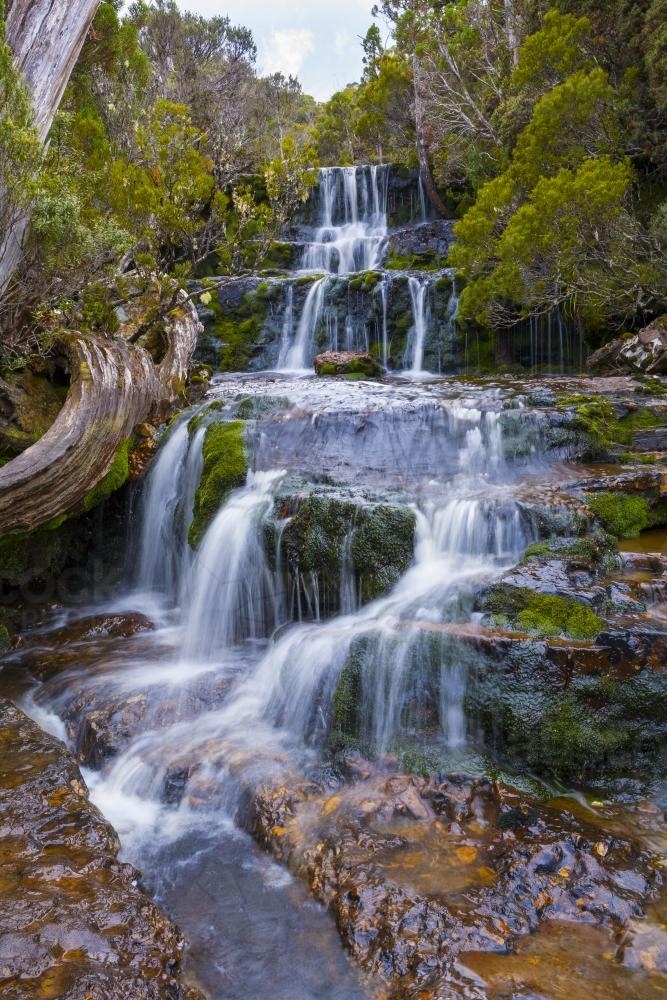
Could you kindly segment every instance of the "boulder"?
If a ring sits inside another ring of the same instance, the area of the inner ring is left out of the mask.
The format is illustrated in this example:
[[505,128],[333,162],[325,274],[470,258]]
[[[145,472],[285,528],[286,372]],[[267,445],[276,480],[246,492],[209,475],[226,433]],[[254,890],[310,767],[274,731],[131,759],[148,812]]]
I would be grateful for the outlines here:
[[667,375],[667,315],[663,315],[655,320],[633,337],[626,339],[616,339],[605,345],[590,356],[587,363],[589,368],[597,374],[611,374],[642,373],[650,375]]
[[331,375],[349,375],[364,376],[370,378],[376,378],[381,377],[382,373],[381,365],[370,353],[346,351],[328,351],[316,356],[313,361],[316,374],[324,376]]

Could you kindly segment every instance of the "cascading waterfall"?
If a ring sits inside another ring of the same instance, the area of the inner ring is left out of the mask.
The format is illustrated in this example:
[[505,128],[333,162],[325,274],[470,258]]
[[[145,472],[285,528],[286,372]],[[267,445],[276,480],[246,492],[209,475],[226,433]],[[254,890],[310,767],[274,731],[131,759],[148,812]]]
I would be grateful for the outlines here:
[[[316,350],[317,337],[324,325],[328,299],[337,289],[332,277],[341,277],[379,267],[387,232],[387,167],[367,167],[321,168],[319,178],[319,219],[310,241],[306,243],[301,264],[302,271],[325,274],[312,282],[303,305],[293,341],[286,340],[293,326],[293,285],[287,294],[283,323],[283,333],[277,365],[279,370],[304,370],[308,367]],[[344,345],[346,349],[356,349],[360,338],[348,313],[344,321]],[[338,325],[334,320],[328,330],[328,349],[340,349]],[[368,348],[368,337],[365,331],[361,334],[362,346]]]
[[430,283],[428,278],[411,276],[409,278],[409,287],[413,317],[413,327],[411,340],[412,354],[412,362],[410,370],[411,374],[421,374],[423,370],[424,346],[429,324],[428,295]]
[[279,594],[267,563],[260,527],[272,505],[275,490],[284,473],[249,473],[247,487],[235,492],[221,509],[210,526],[197,553],[191,572],[183,645],[184,660],[213,656],[220,650],[246,639],[265,638],[281,620]]
[[297,328],[293,343],[286,352],[284,360],[279,361],[279,368],[286,370],[302,370],[306,368],[308,360],[312,357],[314,340],[321,320],[326,291],[330,279],[323,277],[314,282],[309,290]]
[[181,418],[160,451],[147,482],[146,491],[141,503],[141,533],[139,539],[139,554],[137,562],[136,583],[139,590],[163,594],[172,599],[178,596],[179,588],[186,576],[191,554],[186,540],[192,517],[194,496],[201,473],[204,428],[200,428],[193,436],[188,428],[192,413]]

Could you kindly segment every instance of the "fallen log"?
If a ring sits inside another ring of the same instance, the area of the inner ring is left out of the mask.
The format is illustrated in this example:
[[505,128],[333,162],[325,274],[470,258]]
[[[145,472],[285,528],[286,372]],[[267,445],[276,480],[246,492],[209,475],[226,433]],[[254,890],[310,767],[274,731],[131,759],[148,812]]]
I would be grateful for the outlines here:
[[153,412],[173,402],[182,389],[201,326],[194,306],[183,292],[179,304],[166,322],[167,350],[161,362],[156,366],[147,351],[123,340],[90,335],[68,334],[61,341],[69,360],[72,381],[66,401],[56,420],[40,440],[0,469],[0,533],[34,530],[65,514],[73,512],[111,469],[118,450],[137,425],[147,420]]

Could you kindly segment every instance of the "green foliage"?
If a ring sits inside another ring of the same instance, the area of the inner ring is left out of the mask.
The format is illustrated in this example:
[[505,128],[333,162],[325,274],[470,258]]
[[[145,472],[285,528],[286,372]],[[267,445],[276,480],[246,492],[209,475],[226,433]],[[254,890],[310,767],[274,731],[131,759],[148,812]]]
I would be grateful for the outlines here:
[[226,423],[214,424],[207,429],[203,444],[203,466],[199,485],[195,494],[193,519],[189,531],[188,541],[192,548],[197,548],[211,522],[232,489],[242,487],[245,483],[248,469],[244,440],[244,421],[233,421]]
[[588,505],[609,532],[619,538],[630,537],[636,537],[643,530],[649,526],[650,521],[648,500],[640,496],[633,496],[617,493],[598,493],[587,496]]

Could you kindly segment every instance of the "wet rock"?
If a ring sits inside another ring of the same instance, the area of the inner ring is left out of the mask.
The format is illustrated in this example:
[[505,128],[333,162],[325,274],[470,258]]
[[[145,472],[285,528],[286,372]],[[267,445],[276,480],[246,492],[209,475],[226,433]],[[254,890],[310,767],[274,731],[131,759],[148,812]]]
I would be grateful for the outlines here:
[[[436,783],[399,774],[387,778],[371,767],[371,776],[333,791],[319,786],[264,789],[255,798],[250,824],[256,836],[308,884],[312,892],[333,910],[344,943],[363,967],[381,976],[389,986],[391,996],[416,996],[457,980],[456,962],[467,951],[506,952],[514,948],[517,939],[552,921],[603,925],[614,931],[640,916],[653,889],[660,881],[652,859],[629,839],[611,835],[558,803],[543,806],[498,783],[454,774]],[[407,794],[424,809],[400,808]]]
[[313,363],[316,374],[323,376],[328,375],[355,375],[370,378],[377,378],[382,376],[382,367],[370,353],[347,351],[328,351],[316,356]]
[[87,998],[154,1000],[203,999],[196,991],[188,991],[178,979],[184,943],[180,933],[141,891],[138,871],[117,859],[118,841],[114,832],[88,800],[85,786],[73,758],[59,741],[46,734],[11,703],[0,701],[0,828],[6,850],[1,868],[4,904],[0,910],[0,991],[4,997],[28,1000],[35,997],[75,1000]]
[[98,638],[128,638],[142,632],[154,630],[154,624],[148,617],[138,612],[120,614],[106,614],[86,616],[43,635],[28,634],[22,638],[25,646],[40,645],[47,643],[50,648],[59,648]]
[[640,372],[652,375],[667,374],[667,316],[661,316],[655,320],[633,337],[626,339],[617,339],[604,346],[590,356],[587,362],[588,367],[597,374],[620,374]]

